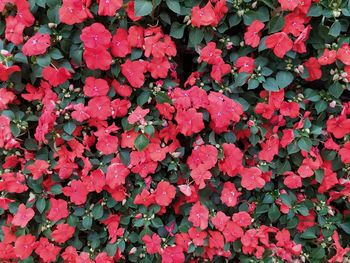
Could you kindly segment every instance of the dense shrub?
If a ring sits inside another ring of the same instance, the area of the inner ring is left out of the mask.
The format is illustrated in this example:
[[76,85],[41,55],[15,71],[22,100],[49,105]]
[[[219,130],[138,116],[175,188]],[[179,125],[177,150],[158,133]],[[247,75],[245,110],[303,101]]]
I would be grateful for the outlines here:
[[7,262],[170,262],[268,262],[349,262],[347,245],[350,241],[350,105],[349,101],[350,61],[349,30],[350,2],[342,0],[263,0],[259,1],[223,0],[201,1],[195,0],[98,0],[0,0],[0,62],[0,179],[0,262]]

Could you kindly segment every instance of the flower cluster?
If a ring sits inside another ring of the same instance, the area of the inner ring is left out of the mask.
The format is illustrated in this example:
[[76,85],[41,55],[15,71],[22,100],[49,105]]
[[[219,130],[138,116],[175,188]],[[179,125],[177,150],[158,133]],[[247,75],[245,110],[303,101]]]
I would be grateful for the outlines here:
[[135,0],[0,0],[0,262],[65,262],[69,263],[148,262],[308,262],[349,262],[350,254],[350,91],[349,1],[303,0],[254,1],[248,0],[163,1]]

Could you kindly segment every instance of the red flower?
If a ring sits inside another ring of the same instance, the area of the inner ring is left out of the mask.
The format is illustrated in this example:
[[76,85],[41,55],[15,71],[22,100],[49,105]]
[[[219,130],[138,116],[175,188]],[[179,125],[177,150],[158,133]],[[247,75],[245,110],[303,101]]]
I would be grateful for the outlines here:
[[163,182],[159,182],[154,192],[155,198],[156,203],[161,206],[167,206],[171,203],[174,198],[176,194],[176,187],[175,187],[168,182],[166,181],[161,181]]
[[113,16],[115,15],[117,10],[118,10],[122,7],[123,3],[123,0],[99,0],[99,4],[98,13],[100,16]]
[[136,124],[134,123],[140,122],[141,124],[145,123],[144,117],[149,113],[149,109],[143,109],[139,106],[137,106],[135,110],[130,114],[128,118],[128,122],[131,124]]
[[37,33],[33,36],[23,45],[22,50],[23,54],[25,54],[27,56],[31,56],[44,54],[51,43],[49,34],[45,34]]
[[226,242],[234,242],[238,239],[242,237],[244,233],[243,229],[235,222],[231,221],[228,221],[226,225],[223,231],[222,230]]
[[13,100],[17,99],[16,98],[15,94],[11,91],[10,91],[5,88],[1,88],[0,91],[0,110],[4,110],[8,108],[8,104],[15,101]]
[[5,36],[6,39],[16,45],[18,45],[22,43],[23,41],[23,33],[25,26],[25,25],[19,22],[17,18],[12,16],[8,16],[5,21],[6,21]]
[[260,169],[256,167],[251,167],[253,168],[244,168],[240,173],[242,178],[241,185],[248,190],[253,190],[256,188],[263,188],[265,185],[265,181],[262,177],[262,173]]
[[248,27],[246,33],[245,31],[244,38],[245,44],[255,48],[259,45],[260,41],[260,31],[264,28],[265,24],[258,20],[254,20]]
[[84,28],[81,33],[80,38],[84,44],[85,49],[86,48],[93,49],[105,49],[109,48],[111,40],[112,37],[110,32],[106,29],[104,25],[100,23],[93,23],[93,24],[89,26]]
[[286,33],[282,32],[278,32],[271,35],[266,38],[265,43],[266,47],[272,49],[275,55],[280,58],[283,58],[286,53],[292,49],[293,45],[293,41],[289,39],[288,35]]
[[152,236],[146,235],[145,234],[142,238],[142,241],[145,243],[146,247],[146,249],[147,253],[152,254],[160,253],[161,249],[161,239],[158,235],[154,233]]
[[107,70],[109,69],[111,64],[112,64],[112,58],[109,52],[106,50],[102,48],[97,48],[99,49],[85,49],[84,54],[83,52],[83,57],[89,69],[96,69]]
[[302,32],[303,32],[305,28],[304,23],[306,23],[306,20],[304,15],[299,12],[292,12],[285,16],[285,23],[283,28],[282,31],[283,32],[287,34],[291,34],[295,37],[299,37]]
[[188,230],[189,237],[193,240],[192,241],[195,246],[203,246],[204,242],[204,240],[207,236],[207,233],[203,231],[196,231],[198,230],[194,227],[193,227]]
[[284,148],[290,144],[294,139],[294,130],[292,129],[284,129],[283,131],[283,135],[280,141],[281,146]]
[[178,125],[177,127],[180,133],[184,134],[186,136],[190,136],[201,131],[203,128],[204,130],[203,114],[199,112],[198,112],[193,108],[188,109],[190,110],[182,111],[178,111],[176,116],[175,119]]
[[235,207],[237,203],[238,199],[241,195],[241,193],[237,191],[237,190],[234,184],[230,182],[225,182],[221,194],[221,201],[229,207]]
[[172,246],[174,247],[169,246],[165,248],[162,254],[162,263],[180,263],[185,262],[185,256],[180,246]]
[[152,78],[157,79],[162,78],[166,78],[168,74],[168,72],[171,66],[168,60],[169,59],[161,58],[154,58],[148,63],[147,68],[148,70],[151,74]]
[[143,27],[137,26],[131,26],[128,30],[128,42],[130,43],[131,47],[140,48],[142,48],[144,44],[144,31]]
[[71,78],[71,74],[70,73],[67,69],[63,68],[55,68],[48,66],[43,69],[42,74],[43,78],[48,81],[51,85],[55,87],[66,82],[67,80]]
[[282,10],[285,10],[292,11],[298,6],[299,2],[298,0],[278,0],[278,1],[281,5]]
[[109,90],[109,86],[106,80],[102,79],[97,79],[93,77],[88,77],[87,79],[86,77],[84,88],[83,86],[84,93],[86,96],[91,97],[103,96],[107,95],[107,94]]
[[278,144],[279,146],[279,140],[274,135],[265,141],[260,143],[262,149],[259,153],[258,156],[260,160],[263,160],[267,162],[271,162],[273,160],[274,156],[278,154],[279,149]]
[[72,202],[77,205],[80,205],[85,203],[87,198],[88,192],[83,182],[79,180],[72,180],[70,186],[67,186],[62,189],[64,195],[70,197],[71,202]]
[[27,169],[32,173],[34,181],[40,178],[43,174],[48,174],[49,170],[48,172],[49,164],[46,162],[48,161],[40,160],[34,160],[36,161],[32,164],[27,166]]
[[322,194],[329,190],[330,189],[337,184],[338,184],[337,174],[330,169],[326,168],[324,170],[324,175],[321,183],[319,189],[318,187],[318,192]]
[[350,142],[346,142],[348,143],[345,143],[341,149],[339,150],[339,154],[343,163],[348,164],[346,163],[350,163]]
[[128,33],[125,29],[121,28],[117,28],[116,32],[113,37],[111,45],[111,52],[113,56],[118,57],[122,57],[122,58],[131,53],[131,46],[128,40]]
[[105,96],[101,96],[97,97],[93,97],[88,103],[87,112],[92,118],[96,118],[100,120],[106,120],[112,113],[111,107],[111,103],[109,97]]
[[67,224],[58,224],[56,228],[51,234],[52,239],[56,242],[62,244],[66,242],[68,240],[74,235],[75,229],[75,228]]
[[115,157],[112,161],[110,165],[108,166],[106,176],[106,185],[107,185],[113,189],[117,187],[125,184],[125,180],[126,178],[130,173],[129,169],[122,163],[119,157]]
[[147,63],[144,61],[138,60],[140,61],[130,61],[128,58],[125,63],[121,65],[121,69],[122,73],[126,78],[132,87],[136,88],[140,88],[144,83],[145,79],[144,73],[146,72],[146,67]]
[[307,60],[307,61],[303,63],[304,66],[307,70],[309,77],[308,75],[307,81],[311,81],[316,80],[321,78],[322,74],[321,66],[318,62],[318,60],[314,57],[312,57]]
[[210,75],[215,81],[220,82],[221,82],[223,76],[231,72],[231,68],[230,64],[227,64],[223,63],[221,64],[217,64],[213,65],[212,70]]
[[209,26],[209,25],[214,26],[216,26],[219,22],[217,18],[212,5],[210,1],[208,1],[208,2],[202,9],[198,6],[193,7],[192,9],[192,13],[191,22],[194,27]]
[[253,220],[252,219],[248,212],[242,211],[240,212],[236,212],[238,213],[233,214],[232,219],[232,221],[236,223],[240,226],[242,227],[246,227],[250,226]]
[[63,4],[59,10],[59,17],[61,22],[66,24],[71,25],[78,23],[82,23],[85,19],[94,17],[93,16],[89,10],[89,6],[91,2],[92,1],[86,0],[63,0]]
[[16,213],[12,220],[12,224],[15,226],[20,226],[23,228],[27,225],[30,220],[34,217],[35,213],[33,209],[32,208],[28,208],[28,210],[24,204],[20,204]]
[[61,248],[49,242],[47,238],[41,237],[39,241],[38,240],[38,245],[36,249],[35,248],[35,253],[44,261],[42,262],[48,263],[56,261],[56,258],[59,253],[61,249]]
[[130,0],[132,1],[128,1],[126,11],[128,16],[131,20],[135,22],[141,19],[143,17],[141,16],[135,16],[135,11],[134,7],[135,3],[134,0]]
[[205,181],[211,179],[212,175],[206,168],[202,166],[198,166],[200,167],[196,168],[190,172],[190,176],[194,179],[196,186],[197,184],[199,189],[202,189],[206,186]]
[[272,105],[264,103],[257,103],[257,105],[255,107],[255,113],[258,114],[262,115],[265,119],[270,119],[273,115],[275,111],[275,109]]
[[239,73],[245,72],[251,74],[252,74],[255,67],[254,63],[254,59],[246,56],[243,56],[238,58],[235,63],[235,67],[239,68]]
[[190,215],[188,219],[195,227],[200,227],[201,230],[205,230],[208,226],[208,221],[209,213],[208,209],[204,206],[203,207],[199,201],[197,201],[192,207],[190,211]]
[[224,229],[227,223],[230,219],[230,217],[226,216],[222,211],[218,211],[216,215],[213,217],[211,217],[211,221],[215,227],[217,229],[222,232],[223,232]]
[[338,60],[339,60],[346,65],[350,65],[350,48],[349,44],[345,43],[343,43],[341,47],[338,50],[336,55]]
[[302,185],[302,178],[294,173],[288,171],[283,174],[287,176],[286,177],[284,180],[284,184],[290,189],[296,189],[301,187]]
[[10,75],[15,72],[19,72],[20,70],[20,69],[17,65],[11,66],[9,67],[4,65],[0,63],[0,81],[7,81]]
[[15,242],[14,251],[17,257],[23,260],[27,258],[31,255],[37,244],[36,244],[35,240],[36,240],[35,236],[34,236],[30,234],[26,234],[28,235],[20,236],[19,236]]
[[61,199],[57,199],[51,198],[50,201],[50,209],[47,215],[47,218],[52,221],[57,221],[63,218],[69,217],[68,216],[69,214],[66,201]]
[[341,116],[332,118],[327,120],[327,132],[333,134],[335,138],[340,139],[344,137],[346,135],[350,133],[350,119],[346,119],[344,115]]
[[295,102],[287,102],[283,101],[281,104],[280,108],[280,112],[283,116],[287,116],[291,118],[295,118],[299,116],[299,112],[300,108],[299,103]]
[[198,61],[198,62],[202,62],[203,61],[211,65],[220,64],[224,63],[223,62],[223,60],[221,56],[222,52],[221,50],[216,48],[216,43],[214,42],[210,42],[200,51],[200,55]]
[[335,250],[336,248],[336,253],[328,262],[332,263],[335,262],[343,262],[344,257],[350,250],[350,248],[343,248],[340,243],[339,239],[339,235],[337,231],[334,231],[332,238],[334,242]]
[[237,147],[233,144],[229,144],[225,143],[221,146],[223,146],[224,154],[224,159],[219,162],[219,167],[221,171],[232,177],[237,175],[237,174],[243,166],[242,163],[243,158],[243,154],[238,147]]
[[328,65],[332,64],[336,61],[337,57],[337,52],[334,50],[325,49],[321,57],[318,58],[318,63],[321,65]]

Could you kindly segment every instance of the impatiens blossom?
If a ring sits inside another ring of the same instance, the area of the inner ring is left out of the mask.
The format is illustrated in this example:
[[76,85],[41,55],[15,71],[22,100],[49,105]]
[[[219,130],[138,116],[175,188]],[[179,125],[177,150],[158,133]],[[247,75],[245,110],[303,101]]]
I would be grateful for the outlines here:
[[254,48],[258,46],[260,42],[260,31],[266,26],[262,22],[258,20],[254,20],[247,28],[247,30],[244,35],[244,39],[246,44],[249,45]]
[[155,200],[157,204],[164,206],[168,206],[174,198],[176,193],[176,188],[169,183],[167,182],[159,182],[157,186],[154,193],[155,195]]
[[205,230],[208,226],[208,221],[209,213],[208,209],[199,202],[196,202],[192,207],[190,211],[190,215],[188,219],[195,227],[200,227],[200,229]]
[[272,49],[275,55],[280,58],[283,58],[287,52],[291,50],[293,46],[293,43],[286,33],[280,32],[279,33],[275,33],[271,35],[266,38],[265,43],[266,47]]
[[31,208],[25,208],[27,207],[23,204],[20,204],[18,208],[17,212],[14,217],[12,221],[12,224],[16,226],[18,226],[25,227],[32,218],[34,217],[35,213],[33,209]]
[[43,78],[47,80],[52,86],[57,86],[64,83],[69,79],[71,78],[71,74],[67,69],[63,68],[55,68],[47,66],[42,70]]
[[37,33],[33,36],[23,45],[22,50],[23,53],[28,56],[40,55],[45,53],[48,47],[50,47],[51,42],[50,40],[50,36],[49,34],[45,34]]

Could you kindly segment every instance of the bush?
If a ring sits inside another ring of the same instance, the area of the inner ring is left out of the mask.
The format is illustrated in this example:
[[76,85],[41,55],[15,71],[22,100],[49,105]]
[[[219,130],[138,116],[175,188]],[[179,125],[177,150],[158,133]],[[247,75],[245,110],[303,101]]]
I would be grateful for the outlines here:
[[274,0],[248,1],[138,0],[132,1],[112,0],[29,0],[2,0],[0,4],[1,61],[0,66],[0,156],[1,160],[0,203],[0,262],[7,262],[176,262],[226,261],[238,262],[348,262],[350,235],[350,105],[349,101],[350,61],[349,31],[350,1]]

